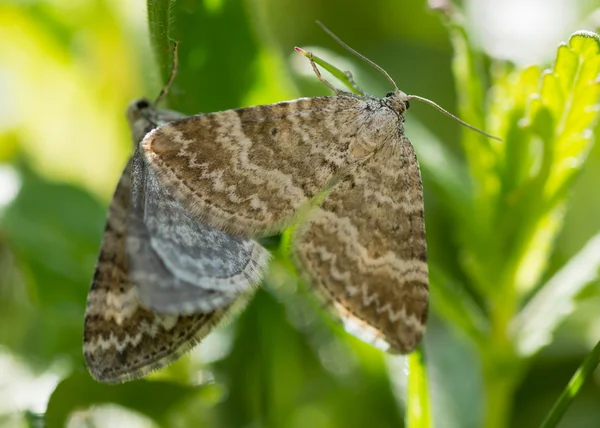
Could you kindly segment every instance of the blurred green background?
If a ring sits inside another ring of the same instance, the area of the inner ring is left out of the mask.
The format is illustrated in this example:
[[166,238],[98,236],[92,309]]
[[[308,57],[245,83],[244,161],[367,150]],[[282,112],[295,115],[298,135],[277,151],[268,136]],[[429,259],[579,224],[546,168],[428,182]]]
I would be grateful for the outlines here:
[[[115,387],[96,384],[85,371],[81,348],[85,302],[103,230],[107,205],[132,146],[124,112],[129,102],[142,96],[155,98],[171,68],[167,36],[179,40],[180,70],[168,98],[169,107],[191,114],[328,94],[328,89],[318,82],[305,59],[292,50],[295,45],[312,50],[343,70],[351,69],[358,84],[379,97],[391,89],[384,78],[336,45],[313,22],[320,19],[344,41],[385,68],[404,91],[432,99],[453,112],[468,113],[463,94],[475,84],[487,95],[489,82],[456,83],[453,75],[453,45],[439,12],[430,11],[425,1],[375,0],[368,1],[208,0],[148,1],[152,19],[148,24],[147,5],[141,0],[5,0],[0,3],[0,426],[41,426],[45,413],[47,426],[316,427],[403,427],[407,368],[405,357],[389,357],[343,331],[309,302],[283,260],[276,260],[256,297],[236,321],[217,330],[188,357],[147,379]],[[579,177],[566,193],[569,197],[563,225],[549,224],[550,243],[536,278],[513,300],[515,313],[588,243],[593,244],[570,272],[578,285],[563,301],[570,303],[552,330],[550,344],[530,354],[488,357],[468,332],[467,322],[476,329],[487,324],[460,320],[461,304],[472,304],[490,324],[489,339],[494,340],[493,297],[475,286],[477,274],[494,282],[494,272],[469,270],[469,248],[451,210],[476,191],[451,184],[478,180],[472,154],[465,157],[461,146],[470,140],[462,128],[430,107],[414,102],[407,116],[406,130],[419,154],[425,186],[428,241],[432,263],[432,313],[425,341],[433,419],[438,427],[537,426],[542,420],[578,366],[600,337],[600,284],[598,276],[600,245],[589,240],[600,231],[600,146],[593,147]],[[599,0],[519,0],[499,2],[474,0],[464,4],[464,26],[489,80],[508,84],[526,65],[551,66],[557,46],[578,29],[597,30],[600,24]],[[597,369],[565,416],[561,426],[600,427],[600,373]],[[495,396],[485,381],[490,366],[509,385]],[[498,133],[497,114],[474,124]],[[482,248],[502,252],[482,234]],[[455,75],[469,76],[458,59],[454,64]],[[517,166],[506,164],[503,174],[517,177]],[[445,281],[457,286],[443,290]]]

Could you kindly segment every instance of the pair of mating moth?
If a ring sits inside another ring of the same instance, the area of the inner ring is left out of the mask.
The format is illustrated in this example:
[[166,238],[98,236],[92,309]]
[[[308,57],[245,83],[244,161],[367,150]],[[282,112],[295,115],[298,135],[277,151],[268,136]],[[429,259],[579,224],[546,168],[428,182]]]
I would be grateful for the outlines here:
[[[418,163],[411,143],[404,134],[404,115],[410,98],[393,83],[395,90],[383,98],[337,91],[333,96],[310,98],[187,117],[173,111],[161,110],[143,99],[133,103],[127,112],[136,149],[125,169],[114,194],[86,308],[84,340],[84,353],[89,371],[96,380],[111,383],[139,378],[177,359],[206,336],[223,317],[247,300],[268,266],[269,252],[252,239],[275,235],[291,227],[290,251],[302,278],[345,320],[358,321],[363,329],[387,343],[392,351],[407,353],[415,348],[423,335],[428,312],[428,279],[422,186]],[[311,55],[308,56],[318,77],[332,88],[320,75]]]

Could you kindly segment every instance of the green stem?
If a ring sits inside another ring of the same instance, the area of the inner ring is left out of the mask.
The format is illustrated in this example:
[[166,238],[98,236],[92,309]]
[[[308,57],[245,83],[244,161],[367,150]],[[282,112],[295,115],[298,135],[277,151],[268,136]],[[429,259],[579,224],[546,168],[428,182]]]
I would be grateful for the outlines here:
[[486,347],[482,349],[484,369],[484,382],[486,393],[486,415],[485,428],[505,428],[510,426],[514,392],[521,374],[519,359],[514,350],[509,333],[509,325],[517,309],[517,299],[513,281],[505,281],[503,292],[494,296],[491,305],[491,334]]
[[413,353],[408,356],[409,371],[408,382],[406,421],[406,426],[410,428],[428,428],[433,427],[430,408],[427,368],[423,347],[421,344]]
[[493,358],[489,362],[485,363],[484,372],[484,383],[486,391],[486,411],[485,428],[504,428],[509,427],[511,418],[513,401],[514,390],[517,384],[515,373],[510,364],[503,370],[501,369],[502,365],[497,358]]
[[600,363],[600,342],[598,342],[591,352],[578,369],[542,424],[540,428],[549,428],[557,426],[557,425],[572,402],[583,386],[587,379],[591,377],[596,368]]

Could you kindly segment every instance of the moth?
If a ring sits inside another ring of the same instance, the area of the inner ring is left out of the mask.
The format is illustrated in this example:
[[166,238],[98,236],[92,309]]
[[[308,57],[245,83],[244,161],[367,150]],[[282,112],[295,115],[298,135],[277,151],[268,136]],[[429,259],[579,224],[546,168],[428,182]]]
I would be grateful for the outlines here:
[[[158,182],[154,173],[145,166],[140,152],[136,149],[120,178],[111,203],[99,256],[86,306],[83,350],[89,372],[98,382],[115,383],[139,378],[174,361],[200,341],[228,314],[244,304],[258,283],[268,263],[269,253],[254,241],[220,231],[190,218],[182,207]],[[155,127],[185,117],[180,113],[158,109],[144,99],[132,103],[126,112],[136,147],[146,133]]]
[[393,352],[407,353],[415,349],[423,335],[428,315],[428,273],[423,196],[419,165],[412,145],[404,132],[404,115],[412,99],[422,100],[441,108],[428,100],[402,92],[385,71],[346,45],[325,28],[340,44],[381,71],[395,88],[382,99],[363,92],[357,95],[338,90],[322,77],[311,55],[309,59],[318,78],[334,91],[334,95],[296,100],[186,117],[156,128],[145,136],[140,145],[146,163],[161,183],[196,220],[237,236],[259,238],[280,233],[291,227],[291,251],[295,265],[306,281],[333,306],[342,319],[357,325]]

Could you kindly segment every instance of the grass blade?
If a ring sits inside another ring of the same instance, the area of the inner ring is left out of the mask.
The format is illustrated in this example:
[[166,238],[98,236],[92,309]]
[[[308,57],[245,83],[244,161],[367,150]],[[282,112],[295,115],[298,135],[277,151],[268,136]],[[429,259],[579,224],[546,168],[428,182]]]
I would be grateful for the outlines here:
[[600,363],[600,342],[598,342],[579,368],[576,372],[542,424],[540,428],[549,428],[556,427],[574,399],[585,383],[593,374],[596,368]]

